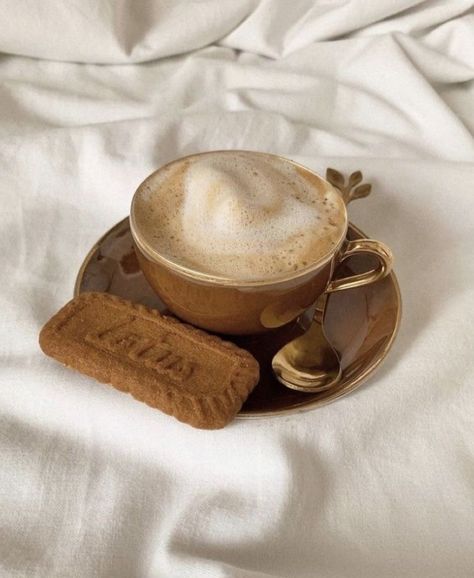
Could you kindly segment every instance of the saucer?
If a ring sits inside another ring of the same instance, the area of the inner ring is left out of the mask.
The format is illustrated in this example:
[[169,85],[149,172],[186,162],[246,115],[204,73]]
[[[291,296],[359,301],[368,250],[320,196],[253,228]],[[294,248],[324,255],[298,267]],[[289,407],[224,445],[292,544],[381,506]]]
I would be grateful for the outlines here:
[[[244,418],[268,417],[308,410],[330,403],[355,390],[369,377],[385,358],[395,339],[400,322],[401,310],[401,297],[396,275],[392,272],[387,278],[372,284],[331,294],[328,301],[325,319],[325,333],[341,356],[342,374],[341,381],[331,389],[317,393],[309,393],[288,389],[277,381],[272,372],[271,359],[281,346],[303,332],[297,322],[263,335],[236,337],[230,339],[253,354],[260,363],[261,379],[245,403],[237,417]],[[89,291],[106,292],[165,311],[165,307],[148,284],[141,272],[134,252],[128,217],[111,229],[95,244],[86,257],[78,273],[74,289],[74,295]],[[344,262],[336,272],[336,277],[343,277],[362,272],[376,265],[370,255],[358,255]],[[351,240],[367,236],[351,223],[346,237]]]

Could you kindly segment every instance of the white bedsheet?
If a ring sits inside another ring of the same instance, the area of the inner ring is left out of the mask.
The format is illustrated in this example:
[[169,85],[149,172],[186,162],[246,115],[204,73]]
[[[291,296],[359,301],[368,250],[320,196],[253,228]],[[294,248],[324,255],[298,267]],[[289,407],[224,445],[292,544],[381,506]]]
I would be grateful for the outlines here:
[[[0,1],[0,269],[2,273],[0,293],[0,573],[1,577],[329,578],[470,577],[474,575],[473,521],[474,299],[474,16],[471,0],[308,1],[304,0],[104,1]],[[134,188],[152,169],[177,156],[216,148],[245,148],[282,153],[323,172],[328,165],[346,172],[360,168],[375,187],[371,198],[350,207],[351,219],[370,234],[392,246],[404,300],[404,313],[400,336],[381,371],[353,395],[311,413],[264,421],[237,421],[219,432],[196,431],[118,392],[65,369],[41,354],[36,340],[41,325],[70,298],[77,269],[95,239],[127,213]]]

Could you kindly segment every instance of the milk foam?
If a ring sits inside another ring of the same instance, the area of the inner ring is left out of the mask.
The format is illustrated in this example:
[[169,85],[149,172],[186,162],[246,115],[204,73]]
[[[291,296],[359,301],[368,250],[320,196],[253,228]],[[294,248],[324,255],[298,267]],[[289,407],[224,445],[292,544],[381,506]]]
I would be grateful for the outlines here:
[[147,244],[165,257],[198,271],[238,280],[268,279],[303,269],[327,254],[340,240],[345,228],[344,207],[340,195],[328,184],[283,159],[264,154],[232,151],[207,153],[173,163],[149,178],[140,187],[134,203],[135,227]]

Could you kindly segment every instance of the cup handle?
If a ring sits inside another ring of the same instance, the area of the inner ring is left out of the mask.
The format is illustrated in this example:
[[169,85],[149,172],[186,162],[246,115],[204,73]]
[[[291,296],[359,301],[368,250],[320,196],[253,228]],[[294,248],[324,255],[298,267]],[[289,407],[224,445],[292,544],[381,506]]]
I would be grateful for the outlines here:
[[390,249],[384,243],[370,239],[356,239],[358,240],[347,241],[339,254],[336,266],[347,259],[354,255],[364,253],[369,253],[374,255],[378,258],[379,262],[377,267],[366,272],[339,279],[334,279],[330,281],[325,292],[330,293],[338,291],[362,286],[370,284],[386,277],[391,272],[393,261],[393,255]]

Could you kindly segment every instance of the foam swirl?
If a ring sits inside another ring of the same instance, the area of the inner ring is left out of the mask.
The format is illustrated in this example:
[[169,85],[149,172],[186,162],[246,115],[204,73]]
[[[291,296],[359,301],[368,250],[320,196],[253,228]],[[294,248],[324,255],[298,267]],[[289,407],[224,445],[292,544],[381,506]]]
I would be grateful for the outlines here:
[[203,272],[240,280],[270,278],[306,267],[329,251],[340,239],[345,227],[343,202],[338,193],[324,181],[279,157],[258,153],[228,151],[196,155],[172,164],[151,176],[140,186],[134,205],[136,227],[147,244],[163,255],[181,264]]

